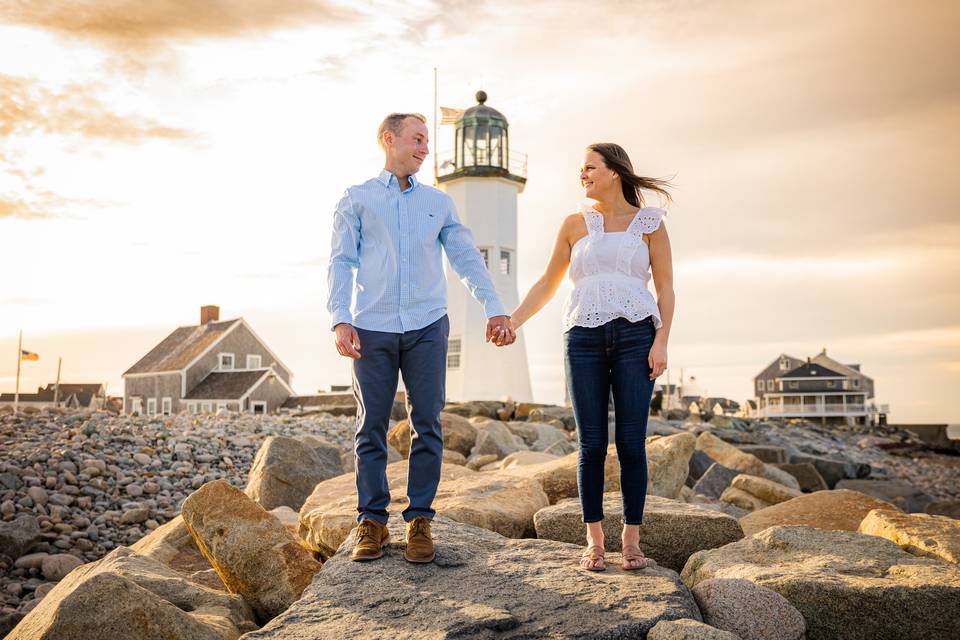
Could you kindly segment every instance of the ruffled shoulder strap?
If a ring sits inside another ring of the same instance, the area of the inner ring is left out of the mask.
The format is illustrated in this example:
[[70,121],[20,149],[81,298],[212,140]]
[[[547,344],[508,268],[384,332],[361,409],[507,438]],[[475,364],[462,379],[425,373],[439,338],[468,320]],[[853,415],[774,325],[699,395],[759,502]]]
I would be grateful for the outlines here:
[[630,230],[637,236],[654,232],[660,225],[663,218],[666,214],[666,210],[656,207],[643,207],[638,212],[635,218],[630,225]]
[[583,215],[589,235],[593,236],[603,232],[603,217],[604,216],[588,205],[582,204],[579,207],[579,212]]

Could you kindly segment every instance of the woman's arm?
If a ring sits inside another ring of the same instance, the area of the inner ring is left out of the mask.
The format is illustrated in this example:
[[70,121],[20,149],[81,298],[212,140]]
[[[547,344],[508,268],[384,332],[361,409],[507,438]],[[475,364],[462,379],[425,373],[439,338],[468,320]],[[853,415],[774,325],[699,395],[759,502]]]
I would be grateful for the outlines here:
[[530,289],[524,299],[511,316],[514,327],[518,328],[553,298],[565,275],[569,265],[572,245],[570,240],[578,224],[583,225],[583,217],[579,214],[572,214],[565,219],[557,235],[551,257],[544,273]]
[[663,326],[658,329],[649,357],[649,365],[651,369],[651,380],[662,374],[667,367],[667,345],[674,315],[675,299],[673,283],[672,256],[670,242],[665,223],[661,221],[660,226],[652,233],[648,235],[652,274],[657,295],[657,301]]

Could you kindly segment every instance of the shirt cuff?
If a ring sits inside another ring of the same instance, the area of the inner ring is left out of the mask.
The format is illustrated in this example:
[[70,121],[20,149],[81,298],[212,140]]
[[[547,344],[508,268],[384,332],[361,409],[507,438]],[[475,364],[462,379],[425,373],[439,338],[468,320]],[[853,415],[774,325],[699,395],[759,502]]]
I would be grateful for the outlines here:
[[349,311],[339,311],[334,313],[331,325],[331,331],[334,331],[337,325],[343,323],[352,324],[353,320],[352,315]]
[[487,301],[484,306],[485,315],[489,319],[496,316],[504,316],[508,315],[506,311],[498,299],[495,298]]

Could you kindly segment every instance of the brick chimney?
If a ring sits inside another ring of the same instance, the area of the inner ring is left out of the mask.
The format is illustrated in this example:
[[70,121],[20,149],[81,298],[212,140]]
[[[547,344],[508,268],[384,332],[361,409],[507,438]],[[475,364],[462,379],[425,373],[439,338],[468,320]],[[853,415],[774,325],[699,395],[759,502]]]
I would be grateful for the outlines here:
[[200,325],[204,325],[210,322],[214,322],[219,321],[219,307],[215,305],[207,305],[201,307]]

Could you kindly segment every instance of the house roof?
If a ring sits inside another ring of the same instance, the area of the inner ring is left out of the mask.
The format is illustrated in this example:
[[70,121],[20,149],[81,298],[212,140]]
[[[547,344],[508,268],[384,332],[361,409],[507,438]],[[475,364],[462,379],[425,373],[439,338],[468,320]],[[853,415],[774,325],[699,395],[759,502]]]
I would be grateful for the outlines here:
[[860,364],[848,365],[841,363],[830,357],[824,351],[812,358],[812,362],[837,371],[846,376],[855,377],[869,378],[860,371]]
[[212,322],[202,325],[180,327],[175,330],[122,375],[182,370],[197,356],[213,344],[242,319],[235,319],[221,322]]
[[188,393],[184,400],[228,400],[239,399],[271,369],[257,369],[255,370],[229,371],[214,371],[209,374],[195,387]]
[[[24,402],[53,402],[54,397],[52,392],[43,392],[39,393],[19,393],[19,401]],[[0,396],[0,401],[7,402],[13,402],[15,399],[15,393],[2,393]]]
[[786,378],[806,378],[829,377],[847,377],[843,374],[816,363],[805,363],[779,377]]
[[[96,395],[105,391],[104,383],[60,383],[59,390],[61,397],[65,394],[78,393],[82,393],[86,392]],[[56,383],[48,383],[43,391],[53,392],[56,387]]]

